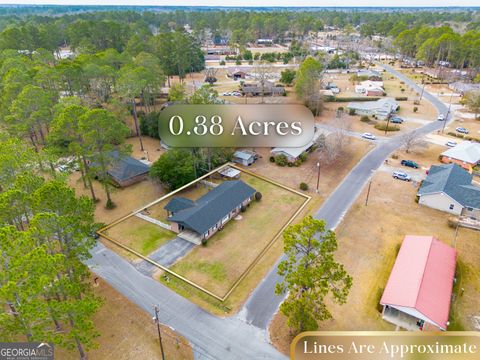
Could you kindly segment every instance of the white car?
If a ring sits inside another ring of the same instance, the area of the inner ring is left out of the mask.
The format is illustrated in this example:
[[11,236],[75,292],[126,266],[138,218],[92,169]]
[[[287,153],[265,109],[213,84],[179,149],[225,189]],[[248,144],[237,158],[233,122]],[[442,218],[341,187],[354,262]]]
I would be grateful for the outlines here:
[[445,115],[443,114],[439,114],[437,118],[438,121],[444,121],[445,119]]
[[448,141],[445,145],[449,147],[454,147],[458,144],[456,142],[452,141]]
[[410,181],[412,180],[411,176],[406,173],[402,171],[394,171],[392,175],[393,178],[405,181]]
[[220,95],[224,96],[229,96],[233,95],[229,92],[225,92]]
[[233,96],[242,96],[242,93],[238,91],[235,91],[230,94]]
[[362,139],[363,138],[370,140],[375,140],[376,138],[373,134],[369,133],[365,132],[367,133],[363,133],[362,135]]

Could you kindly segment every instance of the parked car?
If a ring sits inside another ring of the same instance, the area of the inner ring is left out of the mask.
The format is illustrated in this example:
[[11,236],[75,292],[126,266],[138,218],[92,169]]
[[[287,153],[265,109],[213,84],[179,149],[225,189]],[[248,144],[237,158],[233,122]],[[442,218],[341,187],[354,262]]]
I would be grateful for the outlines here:
[[220,95],[224,96],[229,96],[233,95],[229,92],[225,92]]
[[375,140],[376,138],[373,134],[369,133],[364,133],[362,134],[362,138],[364,138],[370,140]]
[[410,181],[412,180],[411,176],[404,172],[400,171],[394,171],[392,175],[393,177],[393,178],[405,181]]
[[449,147],[454,147],[458,144],[456,142],[452,141],[448,141],[445,145]]
[[401,160],[401,165],[417,169],[419,168],[419,165],[415,162],[411,160]]
[[456,130],[457,132],[465,134],[469,134],[469,130],[463,127],[457,127]]
[[230,94],[233,96],[242,96],[242,93],[238,91],[235,91]]
[[329,89],[331,90],[333,94],[338,94],[340,93],[340,89],[336,87],[334,88]]
[[390,121],[392,123],[398,124],[402,124],[404,121],[403,119],[397,116],[395,116],[391,118]]
[[445,119],[445,115],[443,114],[439,114],[437,118],[438,121],[444,121]]

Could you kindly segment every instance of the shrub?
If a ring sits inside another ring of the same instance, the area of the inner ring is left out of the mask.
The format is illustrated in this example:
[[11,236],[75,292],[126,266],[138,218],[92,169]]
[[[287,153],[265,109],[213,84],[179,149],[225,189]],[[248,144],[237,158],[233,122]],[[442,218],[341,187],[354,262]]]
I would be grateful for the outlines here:
[[274,163],[275,161],[275,157],[274,156],[270,156],[269,159],[270,162]]
[[307,160],[307,154],[305,153],[303,153],[298,156],[300,157],[298,157],[301,162],[303,162]]
[[254,196],[255,196],[255,200],[257,201],[260,201],[262,198],[262,193],[261,193],[257,191]]
[[420,105],[420,101],[418,100],[414,100],[414,105]]
[[304,183],[306,182],[301,182],[299,186],[299,188],[303,191],[307,191],[309,187],[308,184]]
[[350,108],[348,113],[350,113],[348,114],[352,116],[355,115],[355,110],[351,108]]
[[381,122],[374,125],[375,129],[383,131],[399,131],[400,129],[400,127],[396,125],[389,124],[387,128],[387,122]]
[[418,112],[418,107],[416,106],[414,106],[413,111],[414,113]]
[[392,154],[391,158],[392,156],[392,159],[398,159],[399,157],[399,155],[397,154]]
[[294,165],[295,164],[291,162],[287,162],[287,166],[289,167],[293,167]]
[[288,160],[286,156],[282,154],[275,156],[275,162],[277,165],[282,167],[287,166]]
[[302,160],[298,159],[292,164],[296,167],[298,167],[302,164]]
[[235,61],[236,66],[237,65],[242,65],[242,61],[238,59]]
[[367,123],[370,122],[370,118],[366,115],[362,115],[364,116],[361,116],[360,121],[363,122]]
[[240,210],[241,212],[245,212],[247,209],[248,208],[244,205],[242,205]]
[[227,64],[226,63],[224,60],[221,60],[219,64],[219,65],[223,66]]
[[340,108],[339,106],[337,110],[340,111],[344,111],[344,107],[342,106],[340,106]]
[[401,97],[395,97],[395,100],[398,101],[408,101],[408,97],[403,97],[403,96]]

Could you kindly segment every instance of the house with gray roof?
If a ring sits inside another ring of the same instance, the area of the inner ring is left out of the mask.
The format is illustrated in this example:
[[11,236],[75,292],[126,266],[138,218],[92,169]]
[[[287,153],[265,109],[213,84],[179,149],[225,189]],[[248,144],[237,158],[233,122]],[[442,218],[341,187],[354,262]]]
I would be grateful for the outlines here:
[[148,175],[150,168],[148,165],[140,161],[129,156],[124,155],[120,155],[116,150],[112,154],[115,160],[110,167],[107,172],[107,173],[110,178],[117,186],[121,187],[125,187],[146,179]]
[[457,164],[450,164],[446,165],[435,165],[431,166],[428,175],[422,184],[417,194],[420,204],[456,215],[460,215],[477,219],[480,219],[480,187],[476,186],[472,184],[472,175]]
[[387,119],[389,116],[397,111],[399,107],[398,103],[392,98],[382,98],[375,101],[371,101],[351,102],[348,104],[347,109],[356,111],[355,114],[359,115],[374,116],[378,119],[383,120]]
[[168,213],[168,220],[171,225],[171,230],[179,234],[179,236],[187,240],[198,244],[205,241],[218,231],[223,228],[228,221],[237,216],[243,206],[247,206],[253,198],[257,190],[240,180],[232,180],[223,182],[195,201],[181,197],[177,197],[171,200],[164,208]]

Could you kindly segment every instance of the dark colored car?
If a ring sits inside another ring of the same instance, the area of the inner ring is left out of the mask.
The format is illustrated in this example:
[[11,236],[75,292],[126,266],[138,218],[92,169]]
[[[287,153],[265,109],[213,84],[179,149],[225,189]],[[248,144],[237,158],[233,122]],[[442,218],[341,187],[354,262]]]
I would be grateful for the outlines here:
[[392,123],[397,124],[401,124],[405,121],[403,119],[397,116],[395,116],[390,119],[391,124]]
[[401,160],[401,165],[417,169],[419,168],[419,165],[415,162],[411,160]]

